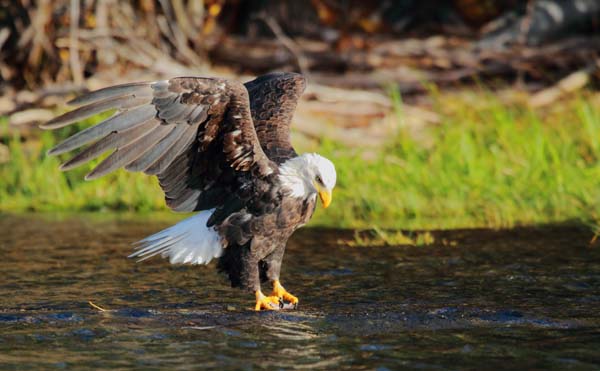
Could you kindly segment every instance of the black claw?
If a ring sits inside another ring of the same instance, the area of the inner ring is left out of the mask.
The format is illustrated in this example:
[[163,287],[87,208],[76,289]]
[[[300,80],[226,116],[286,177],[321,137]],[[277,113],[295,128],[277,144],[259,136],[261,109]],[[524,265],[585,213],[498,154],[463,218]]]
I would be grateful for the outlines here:
[[279,305],[280,309],[283,309],[285,304],[282,298],[279,298]]

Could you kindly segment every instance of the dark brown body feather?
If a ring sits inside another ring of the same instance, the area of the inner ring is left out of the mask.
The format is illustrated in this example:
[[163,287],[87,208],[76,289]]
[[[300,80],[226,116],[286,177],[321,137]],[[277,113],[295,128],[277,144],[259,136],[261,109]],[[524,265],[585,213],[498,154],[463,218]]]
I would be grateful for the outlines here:
[[[259,289],[260,282],[278,280],[285,248],[289,238],[295,230],[309,221],[315,209],[315,199],[301,200],[284,197],[278,206],[271,212],[258,216],[251,216],[246,223],[235,223],[243,229],[247,229],[251,232],[245,234],[245,242],[240,241],[230,245],[226,248],[223,255],[220,259],[218,266],[219,270],[227,274],[233,287],[247,288],[253,291]],[[226,224],[219,227],[220,233],[225,236],[232,236],[231,226]],[[238,213],[242,218],[249,212],[245,210]],[[232,233],[237,235],[237,231]],[[240,227],[232,227],[236,229]]]
[[275,73],[262,76],[244,85],[222,79],[183,77],[151,83],[135,83],[106,88],[77,98],[73,103],[86,105],[48,122],[43,127],[52,129],[62,127],[97,113],[112,109],[118,110],[114,116],[95,126],[79,132],[51,150],[49,154],[60,154],[94,142],[62,166],[66,170],[90,161],[109,149],[114,151],[88,175],[88,179],[98,177],[121,167],[131,171],[140,171],[157,176],[164,192],[167,205],[175,211],[194,211],[215,209],[207,224],[219,232],[225,251],[219,262],[219,269],[227,273],[233,285],[254,290],[259,289],[260,279],[278,280],[285,246],[291,234],[311,218],[315,205],[315,197],[304,200],[287,197],[281,188],[278,179],[278,165],[297,155],[289,140],[289,125],[298,100],[306,85],[302,75],[287,73]]

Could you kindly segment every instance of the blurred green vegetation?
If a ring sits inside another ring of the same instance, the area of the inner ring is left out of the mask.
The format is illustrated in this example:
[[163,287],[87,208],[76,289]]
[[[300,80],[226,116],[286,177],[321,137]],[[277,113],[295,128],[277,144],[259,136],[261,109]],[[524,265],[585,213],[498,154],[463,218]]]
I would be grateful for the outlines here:
[[[439,229],[465,227],[508,227],[518,225],[575,221],[590,222],[598,219],[600,195],[600,115],[598,95],[586,90],[543,110],[533,110],[517,99],[507,103],[492,92],[481,88],[457,93],[431,92],[432,109],[441,116],[441,124],[424,128],[418,139],[403,127],[387,147],[376,150],[357,150],[326,140],[319,144],[318,152],[333,160],[338,170],[338,182],[332,206],[326,210],[319,208],[311,224],[340,227],[367,228]],[[59,159],[46,157],[44,152],[60,139],[74,132],[78,128],[68,128],[55,133],[43,132],[37,144],[24,143],[15,135],[9,139],[10,161],[0,165],[0,211],[121,210],[144,212],[166,209],[160,189],[155,178],[121,171],[88,183],[82,179],[91,166],[65,173],[58,171]],[[397,115],[402,116],[402,104],[399,97],[395,96]],[[0,127],[6,130],[5,121]]]
[[9,163],[0,164],[0,211],[94,211],[103,210],[136,211],[144,212],[165,209],[163,197],[156,178],[122,171],[118,171],[96,181],[86,181],[82,178],[92,167],[100,162],[102,158],[93,161],[91,165],[81,167],[68,172],[61,172],[58,168],[61,162],[59,158],[47,156],[46,151],[62,140],[89,125],[100,121],[102,117],[98,116],[57,132],[52,132],[40,130],[39,140],[22,141],[17,132],[8,133],[6,120],[0,121],[0,136],[9,136],[8,144],[10,156]]

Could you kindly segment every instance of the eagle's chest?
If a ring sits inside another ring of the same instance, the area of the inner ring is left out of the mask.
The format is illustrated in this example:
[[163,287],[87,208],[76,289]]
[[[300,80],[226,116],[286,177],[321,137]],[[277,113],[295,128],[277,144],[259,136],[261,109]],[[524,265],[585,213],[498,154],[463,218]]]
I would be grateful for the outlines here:
[[314,213],[316,200],[316,194],[305,199],[289,197],[283,197],[277,216],[278,227],[286,229],[290,229],[292,232],[298,228],[306,224],[310,219]]
[[287,241],[294,231],[308,222],[313,214],[315,206],[315,198],[313,197],[306,200],[295,198],[283,198],[276,210],[266,216],[262,219],[264,223],[261,231],[254,236],[253,249],[257,255],[262,258],[270,254],[278,248],[284,247]]

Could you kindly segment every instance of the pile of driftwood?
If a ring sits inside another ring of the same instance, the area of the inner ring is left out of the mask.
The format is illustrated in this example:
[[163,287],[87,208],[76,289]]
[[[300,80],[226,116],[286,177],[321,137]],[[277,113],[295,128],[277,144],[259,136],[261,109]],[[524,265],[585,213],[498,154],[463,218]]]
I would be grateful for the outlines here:
[[219,4],[213,4],[207,9],[202,1],[167,0],[156,2],[152,0],[130,1],[101,0],[93,1],[68,0],[8,0],[9,4],[0,7],[0,77],[18,88],[30,88],[49,85],[59,82],[70,82],[77,87],[88,77],[98,74],[112,74],[116,77],[137,69],[145,69],[159,73],[176,73],[183,70],[188,66],[203,67],[207,62],[206,53],[218,39],[217,17],[221,9]]
[[[53,114],[49,109],[64,101],[65,95],[120,82],[186,75],[250,76],[273,70],[301,71],[309,77],[310,87],[299,113],[299,130],[309,137],[328,135],[345,142],[378,145],[389,135],[388,129],[397,126],[386,90],[395,87],[408,98],[423,92],[429,84],[448,86],[476,81],[514,81],[534,93],[531,104],[540,106],[553,101],[566,91],[576,90],[599,77],[600,36],[597,28],[600,3],[596,0],[563,1],[457,0],[442,2],[431,0],[366,1],[352,0],[314,0],[303,2],[292,0],[129,0],[0,0],[0,114],[11,114],[11,124],[24,128],[26,123],[43,121]],[[437,121],[436,115],[421,109],[409,107],[414,126]],[[344,130],[330,130],[319,121],[335,123]]]
[[598,57],[600,53],[600,38],[571,38],[558,41],[550,45],[537,47],[518,45],[506,49],[490,50],[477,49],[477,45],[463,39],[436,36],[425,39],[374,40],[368,48],[337,52],[325,43],[308,40],[296,40],[292,49],[276,41],[253,43],[243,38],[228,38],[214,54],[221,61],[253,70],[267,70],[271,67],[283,69],[295,66],[321,83],[344,88],[378,89],[395,83],[403,94],[422,93],[430,83],[444,86],[489,79],[517,80],[532,83],[531,88],[538,89],[544,85],[550,85],[571,72],[582,69],[594,74],[596,70]]
[[[575,3],[553,0],[524,2],[520,1],[454,0],[443,5],[427,0],[372,1],[313,0],[309,2],[262,0],[235,1],[231,0],[144,0],[134,1],[98,0],[0,0],[0,33],[0,89],[32,89],[61,83],[62,89],[82,88],[85,80],[91,77],[109,80],[128,74],[134,78],[139,74],[166,75],[209,71],[209,66],[223,65],[238,73],[256,74],[275,69],[296,70],[309,74],[315,81],[342,87],[378,89],[385,83],[397,83],[404,93],[421,92],[423,81],[443,85],[476,78],[516,78],[549,84],[576,70],[592,68],[600,50],[600,3],[596,0],[580,0]],[[483,26],[477,24],[492,19]]]

